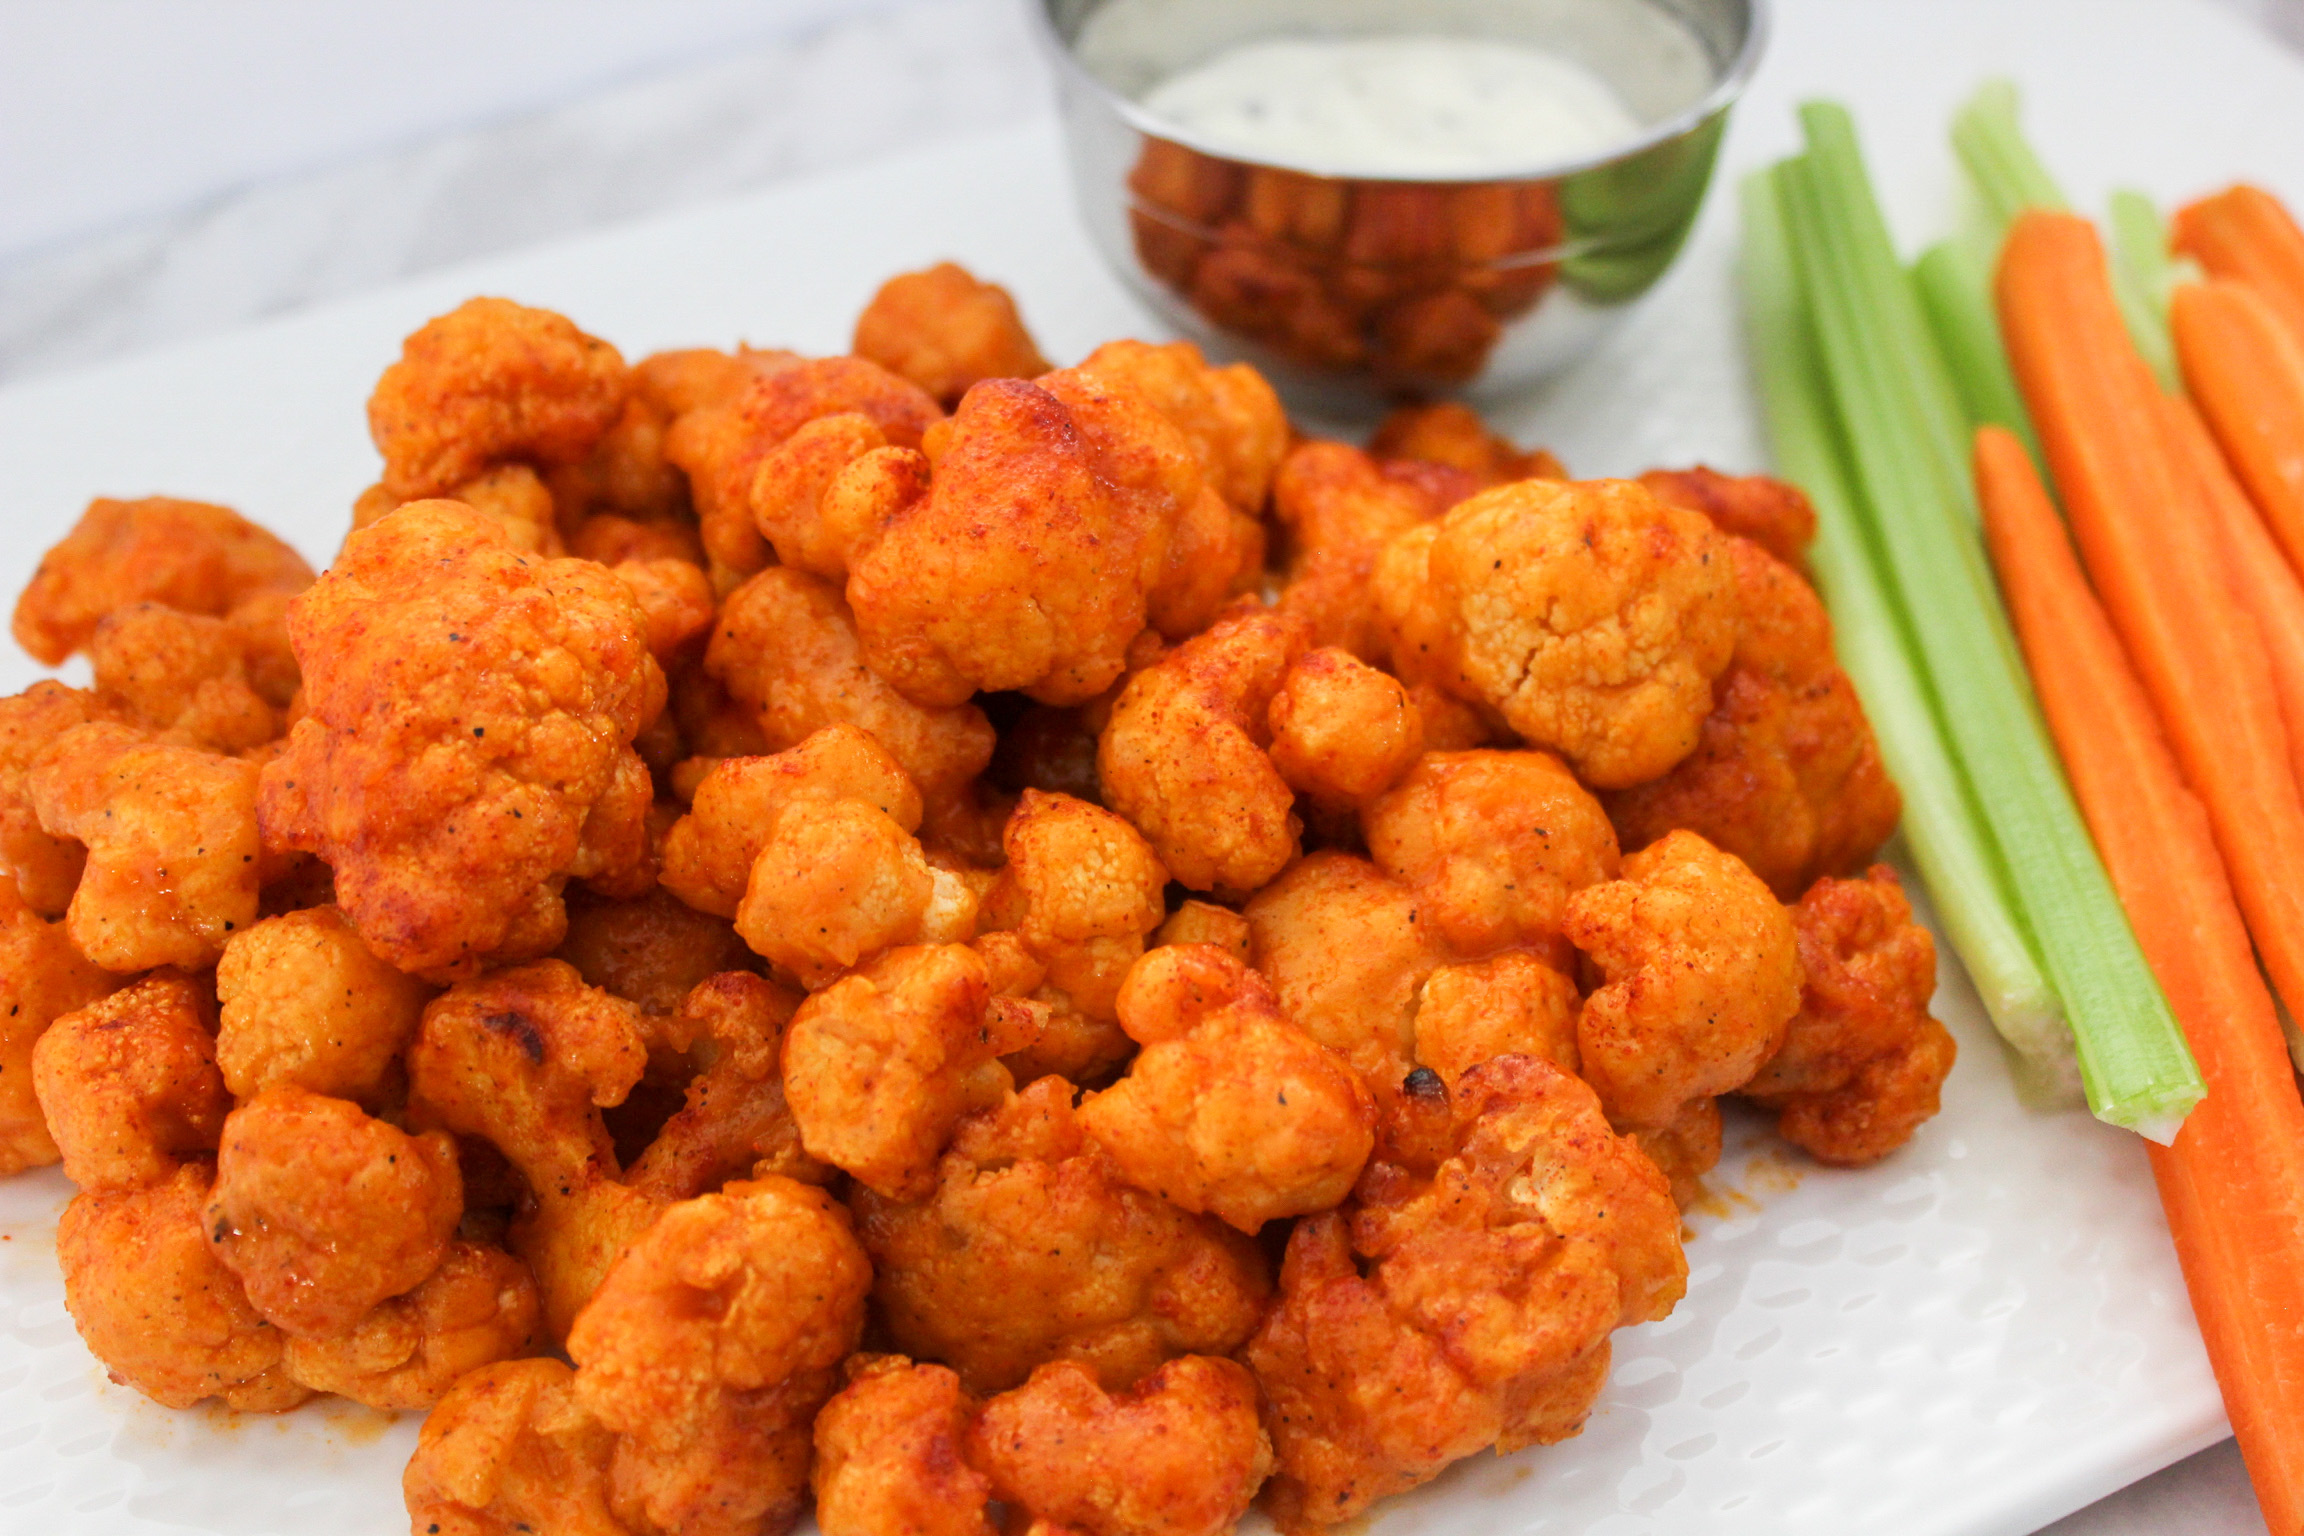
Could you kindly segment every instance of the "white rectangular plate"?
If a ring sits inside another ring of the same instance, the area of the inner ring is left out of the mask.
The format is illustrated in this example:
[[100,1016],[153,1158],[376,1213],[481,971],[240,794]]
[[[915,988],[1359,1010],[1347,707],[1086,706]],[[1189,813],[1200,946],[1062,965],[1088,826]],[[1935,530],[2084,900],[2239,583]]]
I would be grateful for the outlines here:
[[[2015,1104],[2004,1060],[1956,964],[1946,962],[1937,1006],[1963,1048],[1939,1119],[1881,1167],[1855,1174],[1817,1169],[1773,1143],[1760,1121],[1734,1118],[1713,1210],[1693,1217],[1690,1292],[1672,1319],[1619,1335],[1616,1369],[1586,1433],[1560,1446],[1471,1462],[1379,1511],[1374,1531],[1982,1536],[2026,1532],[2227,1433],[2138,1143],[2076,1114],[2034,1115]],[[838,352],[860,305],[885,274],[950,256],[1010,285],[1050,354],[1064,360],[1148,324],[1098,264],[1072,219],[1053,127],[1041,125],[441,275],[256,329],[0,394],[0,593],[13,593],[90,496],[169,493],[231,503],[326,561],[375,465],[360,405],[405,332],[476,291],[557,307],[635,356],[661,346],[748,341]],[[2010,73],[2025,86],[2035,140],[2083,206],[2128,183],[2168,201],[2247,175],[2304,206],[2304,67],[2203,0],[1781,0],[1773,49],[1731,132],[1723,176],[1686,257],[1628,327],[1577,371],[1499,413],[1502,424],[1592,475],[1702,459],[1733,470],[1763,466],[1735,316],[1733,176],[1793,147],[1792,102],[1827,93],[1854,105],[1894,220],[1910,241],[1950,229],[1954,181],[1942,132],[1953,104],[1985,74]],[[271,1420],[161,1410],[103,1379],[62,1309],[51,1235],[69,1187],[53,1172],[0,1185],[0,1528],[95,1533],[388,1533],[406,1529],[397,1487],[416,1424],[334,1404]],[[38,672],[14,653],[0,661],[0,692],[21,689]]]

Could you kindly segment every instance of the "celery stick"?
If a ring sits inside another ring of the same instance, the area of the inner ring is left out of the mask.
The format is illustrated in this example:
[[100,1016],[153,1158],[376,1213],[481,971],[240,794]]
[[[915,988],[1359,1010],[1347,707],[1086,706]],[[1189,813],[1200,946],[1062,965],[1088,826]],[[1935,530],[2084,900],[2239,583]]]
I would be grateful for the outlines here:
[[2150,197],[2130,188],[2112,192],[2108,211],[2113,282],[2124,323],[2164,388],[2173,393],[2181,389],[2168,315],[2170,298],[2176,283],[2197,277],[2197,268],[2188,260],[2180,262],[2170,254],[2167,229]]
[[1743,285],[1751,350],[1778,470],[1805,488],[1818,512],[1819,534],[1810,552],[1811,567],[1835,620],[1836,653],[1861,696],[1887,764],[1904,794],[1903,834],[1937,907],[1938,916],[1995,1026],[2017,1055],[2033,1100],[2049,1108],[2080,1101],[2079,1074],[2070,1031],[2010,898],[1998,860],[1962,777],[1946,750],[1928,692],[1908,653],[1895,612],[1867,550],[1802,305],[1773,172],[1762,171],[1743,182]]
[[1996,424],[2020,437],[2037,464],[2042,461],[2030,419],[2008,363],[1990,293],[1996,253],[1973,240],[1955,239],[1941,242],[1925,251],[1914,267],[1914,283],[1971,425]]
[[1975,530],[1961,509],[1974,506],[1964,458],[1947,466],[1931,375],[1943,369],[1878,210],[1844,109],[1812,103],[1801,110],[1811,152],[1786,166],[1778,184],[1822,362],[1884,577],[1921,671],[1933,685],[1939,725],[1999,851],[2017,905],[2072,1027],[2089,1104],[2100,1118],[2156,1137],[2170,1136],[2205,1091],[2180,1030],[2143,958],[2074,804],[2040,718]]

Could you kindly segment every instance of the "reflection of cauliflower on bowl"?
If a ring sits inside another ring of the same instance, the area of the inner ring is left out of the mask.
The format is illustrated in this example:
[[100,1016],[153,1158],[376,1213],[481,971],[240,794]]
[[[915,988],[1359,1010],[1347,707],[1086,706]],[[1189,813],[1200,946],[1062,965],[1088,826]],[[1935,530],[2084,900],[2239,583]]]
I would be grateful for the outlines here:
[[1742,1095],[1823,1163],[1886,1157],[1934,1112],[1952,1045],[1928,1014],[1934,950],[1874,854],[1897,803],[1799,560],[1804,504],[1777,485],[1699,472],[1582,483],[1453,406],[1401,411],[1366,449],[1299,438],[1261,377],[1179,345],[1114,342],[1052,373],[1005,293],[949,265],[884,288],[846,358],[693,350],[625,362],[556,314],[478,300],[418,332],[371,405],[384,471],[324,575],[222,507],[99,501],[24,594],[17,631],[43,657],[89,654],[91,686],[40,683],[0,707],[0,1169],[58,1163],[79,1188],[58,1233],[66,1306],[112,1377],[165,1404],[284,1411],[317,1394],[429,1415],[403,1487],[419,1532],[781,1536],[813,1498],[826,1536],[926,1533],[1223,1536],[1257,1498],[1292,1533],[1332,1527],[1468,1455],[1574,1436],[1603,1385],[1613,1331],[1665,1316],[1685,1285],[1678,1212],[1721,1152],[1721,1097]]

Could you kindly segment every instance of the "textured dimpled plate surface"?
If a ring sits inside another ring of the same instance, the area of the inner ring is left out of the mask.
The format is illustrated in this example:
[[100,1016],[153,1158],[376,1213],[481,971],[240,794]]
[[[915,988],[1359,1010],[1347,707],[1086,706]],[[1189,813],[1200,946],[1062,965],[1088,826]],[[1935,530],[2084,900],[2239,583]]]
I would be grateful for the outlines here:
[[[1690,1293],[1670,1320],[1617,1335],[1615,1371],[1582,1437],[1503,1459],[1482,1455],[1379,1511],[1370,1532],[1767,1536],[1991,1536],[2027,1532],[2226,1433],[2139,1145],[2076,1114],[2034,1115],[2015,1103],[2003,1058],[1955,964],[1945,963],[1938,1007],[1962,1046],[1940,1118],[1882,1166],[1852,1174],[1821,1169],[1778,1146],[1758,1119],[1734,1118],[1712,1198],[1689,1218]],[[1012,286],[1050,355],[1067,359],[1146,324],[1094,259],[1072,218],[1052,129],[1042,125],[433,278],[277,324],[0,394],[0,494],[12,536],[0,544],[0,591],[14,592],[91,495],[171,492],[234,504],[326,561],[374,464],[359,407],[376,373],[415,324],[477,291],[558,307],[628,351],[745,339],[836,352],[868,292],[887,273],[950,256]],[[1791,103],[1824,92],[1852,102],[1906,248],[1949,228],[1954,211],[1943,126],[1954,103],[1986,73],[2010,72],[2026,87],[2036,138],[2076,199],[2091,207],[2120,182],[2170,200],[2244,174],[2304,202],[2304,70],[2217,8],[2195,0],[1781,0],[1776,43],[1729,137],[1724,178],[1792,148]],[[334,1403],[275,1419],[165,1411],[104,1380],[64,1313],[51,1240],[69,1186],[52,1172],[0,1184],[0,1531],[372,1536],[406,1530],[397,1487],[417,1424]],[[1592,475],[1701,460],[1736,470],[1763,466],[1734,316],[1734,202],[1716,189],[1687,255],[1636,318],[1579,370],[1498,411],[1502,425]],[[15,654],[0,660],[0,692],[20,689],[38,673]]]

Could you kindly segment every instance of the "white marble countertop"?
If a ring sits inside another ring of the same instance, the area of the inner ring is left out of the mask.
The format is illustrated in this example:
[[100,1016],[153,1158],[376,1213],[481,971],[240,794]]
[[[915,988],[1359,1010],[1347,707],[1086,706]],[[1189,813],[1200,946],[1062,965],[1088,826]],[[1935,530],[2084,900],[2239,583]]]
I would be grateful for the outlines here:
[[[76,367],[300,308],[464,260],[867,159],[906,146],[997,127],[1046,110],[1049,94],[1015,0],[770,0],[687,16],[686,48],[626,44],[639,0],[570,2],[604,40],[655,66],[604,86],[584,72],[582,49],[563,49],[559,75],[531,73],[507,99],[488,98],[484,73],[459,86],[468,98],[431,110],[444,132],[282,173],[295,157],[253,155],[255,178],[176,207],[115,221],[100,233],[27,241],[1,226],[0,284],[0,384]],[[2055,1536],[2255,1536],[2264,1531],[2235,1448],[2227,1441],[2046,1529]],[[91,30],[133,19],[134,0],[0,0],[0,38],[87,49]],[[1,107],[0,134],[12,153],[72,155],[70,144],[48,144],[21,97]],[[2304,0],[2230,0],[2288,40],[2304,48]],[[98,208],[149,203],[168,189],[148,176]],[[259,0],[224,9],[250,29],[272,25]],[[372,120],[404,135],[428,120],[415,109]],[[561,98],[541,107],[519,98],[550,86]],[[13,70],[37,73],[19,48]],[[72,209],[45,209],[65,228]]]

